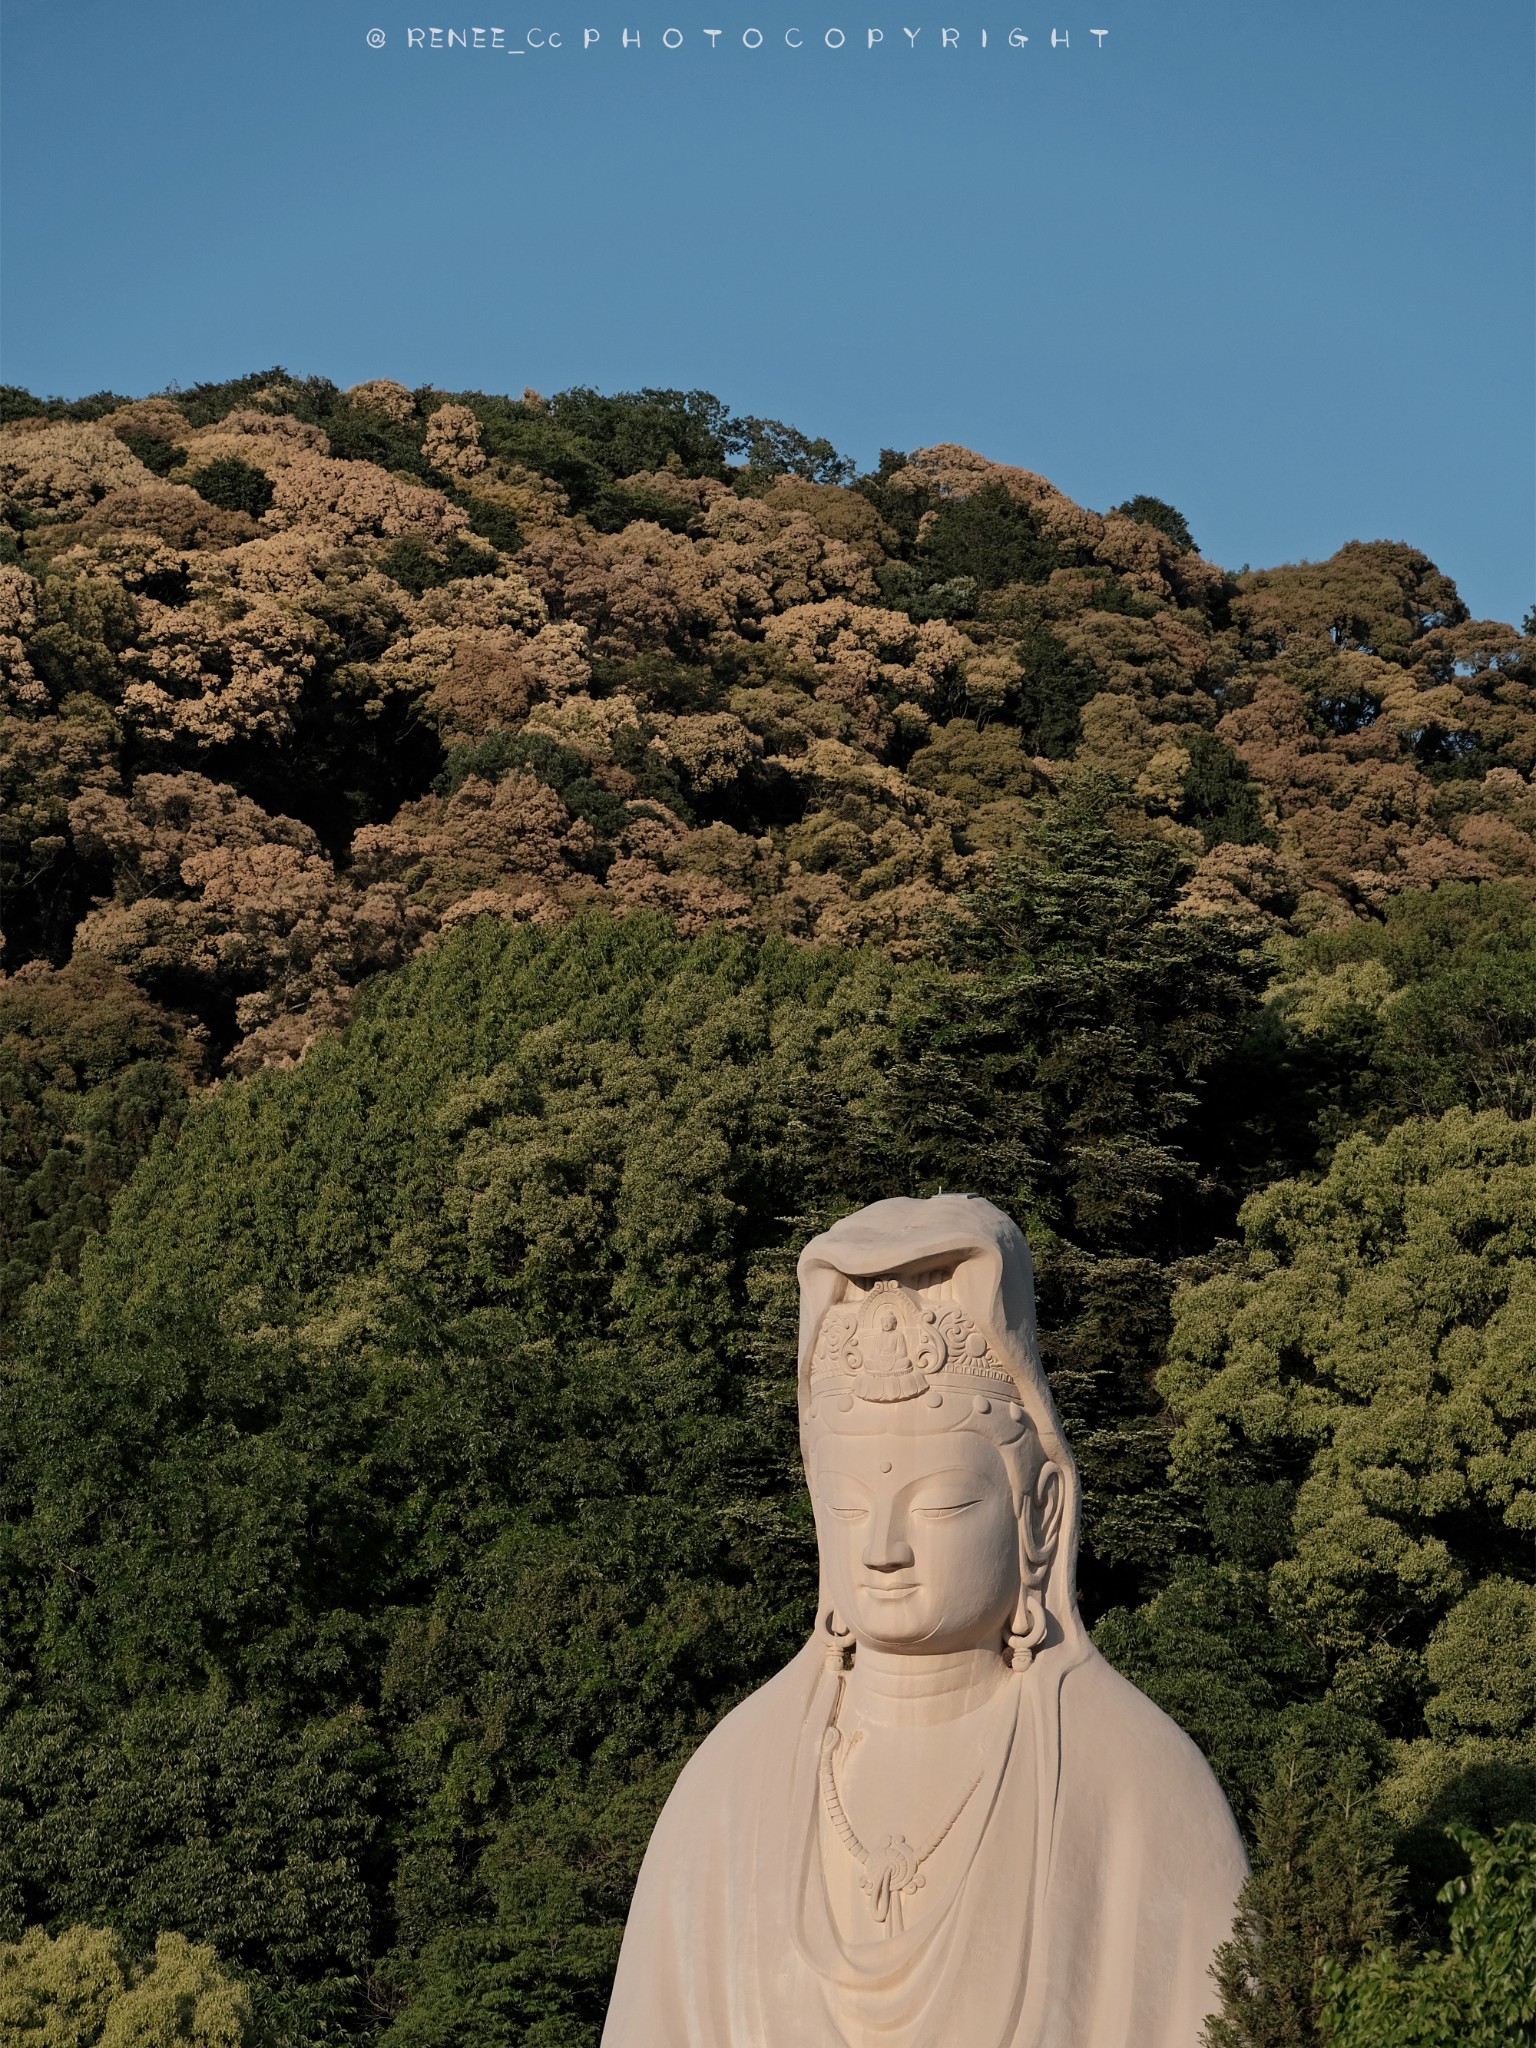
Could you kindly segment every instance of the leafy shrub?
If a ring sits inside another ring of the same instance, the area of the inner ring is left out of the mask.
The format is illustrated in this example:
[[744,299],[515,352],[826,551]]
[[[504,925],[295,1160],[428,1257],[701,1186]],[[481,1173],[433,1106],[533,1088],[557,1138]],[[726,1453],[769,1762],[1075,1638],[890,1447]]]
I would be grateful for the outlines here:
[[1347,1971],[1332,1959],[1323,1965],[1323,2034],[1329,2048],[1463,2048],[1530,2048],[1536,2041],[1536,1826],[1515,1823],[1491,1840],[1466,1827],[1451,1831],[1472,1866],[1443,1889],[1439,1898],[1451,1908],[1447,1950],[1406,1954],[1384,1947]]
[[118,1936],[109,1929],[77,1924],[50,1941],[42,1928],[31,1928],[18,1943],[0,1944],[0,2036],[13,2048],[213,2048],[258,2048],[252,2000],[245,1986],[222,1971],[212,1950],[173,1933],[159,1937],[151,1960],[139,1966],[131,1962]]
[[275,494],[274,485],[265,472],[234,457],[221,457],[190,473],[190,486],[210,503],[227,510],[244,512],[258,518],[271,508]]

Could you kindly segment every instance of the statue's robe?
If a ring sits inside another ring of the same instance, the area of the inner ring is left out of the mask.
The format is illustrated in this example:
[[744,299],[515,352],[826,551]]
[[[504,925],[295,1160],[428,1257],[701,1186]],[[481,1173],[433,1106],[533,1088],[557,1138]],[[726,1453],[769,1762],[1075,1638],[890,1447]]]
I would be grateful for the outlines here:
[[603,2042],[607,2048],[1195,2048],[1217,1996],[1208,1971],[1215,1948],[1229,1934],[1246,1860],[1229,1811],[1209,1768],[1188,1738],[1074,1631],[1009,1680],[1017,1699],[987,1773],[928,1877],[922,1913],[900,1934],[847,1941],[837,1927],[822,1866],[828,1852],[817,1770],[839,1683],[816,1643],[721,1722],[685,1768],[656,1826],[629,1918]]

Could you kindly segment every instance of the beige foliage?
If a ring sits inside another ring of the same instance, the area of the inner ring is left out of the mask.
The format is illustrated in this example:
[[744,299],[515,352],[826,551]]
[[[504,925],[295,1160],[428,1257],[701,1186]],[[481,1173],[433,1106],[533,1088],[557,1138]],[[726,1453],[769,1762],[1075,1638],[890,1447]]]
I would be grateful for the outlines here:
[[840,486],[814,483],[790,474],[773,478],[763,501],[773,508],[805,514],[823,536],[850,544],[870,563],[876,563],[895,548],[898,539],[866,497]]
[[482,444],[480,421],[468,406],[447,404],[434,411],[427,422],[423,451],[427,459],[435,469],[458,479],[467,479],[486,469],[488,458]]
[[524,534],[533,535],[559,523],[568,511],[568,497],[553,480],[523,466],[496,458],[474,477],[472,494],[475,499],[504,508],[511,513]]
[[[455,723],[474,722],[473,706],[477,695],[484,694],[488,703],[509,707],[514,718],[525,714],[530,694],[519,660],[525,638],[512,629],[457,628],[424,623],[395,640],[372,668],[371,680],[379,694],[429,700],[441,689],[443,708],[458,705]],[[449,680],[457,667],[461,678],[455,683]],[[507,722],[492,716],[490,723]]]
[[615,906],[624,910],[655,909],[670,915],[683,937],[694,937],[714,925],[737,930],[751,922],[752,899],[716,875],[664,870],[653,861],[624,855],[614,862],[607,877],[607,890]]
[[[1039,475],[948,443],[920,451],[888,482],[924,506],[1001,489],[1072,562],[1038,583],[983,593],[966,631],[885,607],[874,574],[899,543],[864,495],[791,477],[690,478],[667,468],[627,476],[620,487],[662,514],[607,534],[572,516],[555,481],[490,455],[473,408],[375,378],[348,393],[349,406],[426,436],[426,457],[473,501],[511,509],[526,540],[515,562],[414,595],[380,566],[401,537],[420,540],[446,572],[445,543],[472,530],[452,495],[368,462],[337,459],[281,383],[213,425],[196,429],[171,399],[136,400],[96,423],[27,421],[0,430],[0,479],[30,510],[23,569],[0,567],[0,803],[31,874],[71,860],[70,839],[112,861],[116,887],[87,921],[136,971],[187,976],[237,1006],[252,1060],[295,1058],[319,1024],[344,1016],[349,983],[442,924],[477,915],[558,919],[589,896],[663,907],[690,932],[715,922],[912,951],[936,906],[1025,844],[1058,797],[1118,775],[1114,829],[1172,840],[1191,855],[1184,908],[1303,927],[1448,876],[1536,875],[1536,690],[1528,643],[1509,627],[1468,620],[1448,579],[1400,543],[1353,544],[1331,560],[1242,577],[1232,625],[1215,624],[1222,573],[1143,523],[1079,508]],[[184,765],[234,741],[288,742],[299,705],[411,747],[418,721],[452,747],[523,729],[576,750],[593,782],[629,804],[648,791],[599,884],[587,826],[529,775],[426,798],[358,836],[356,865],[337,874],[310,833],[197,776],[144,777],[124,794],[124,732]],[[1180,822],[1193,737],[1247,691],[1218,729],[1246,764],[1280,848],[1215,846]],[[766,837],[660,815],[641,740],[693,796],[722,798],[764,758],[800,786],[800,817]],[[256,466],[273,482],[274,505],[261,521],[209,505],[183,479],[222,455]],[[1088,685],[1075,761],[1031,762],[1013,717],[1021,704],[1066,704]],[[151,475],[117,437],[124,432],[187,450],[180,482]],[[1357,700],[1381,707],[1367,730],[1331,735],[1328,719]]]
[[1455,715],[1446,724],[1469,733],[1527,776],[1536,768],[1536,672],[1521,634],[1499,622],[1467,621],[1459,625],[1430,629],[1409,650],[1412,667],[1421,682],[1445,683],[1455,689]]
[[[760,903],[777,888],[783,865],[770,836],[754,837],[721,822],[679,832],[665,854],[665,864],[674,872],[709,876]],[[626,851],[631,842],[625,834]]]
[[1076,661],[1093,673],[1102,689],[1135,693],[1144,698],[1193,697],[1206,678],[1211,646],[1199,624],[1174,611],[1161,611],[1149,618],[1083,609],[1056,618],[1051,629]]
[[1178,899],[1178,910],[1187,915],[1221,915],[1274,928],[1294,908],[1302,889],[1295,863],[1282,853],[1261,844],[1239,845],[1220,843],[1201,856]]
[[738,623],[760,617],[770,608],[779,609],[839,595],[864,599],[878,595],[868,555],[845,539],[827,536],[810,513],[776,492],[763,499],[737,497],[724,491],[709,504],[700,523],[699,551],[704,560],[705,572],[727,594]]
[[419,623],[457,629],[470,628],[485,630],[509,629],[531,634],[544,624],[548,614],[537,592],[521,575],[508,570],[492,574],[458,579],[425,592],[415,602],[414,616]]
[[372,379],[349,388],[344,394],[350,405],[358,411],[375,413],[397,425],[403,424],[414,415],[415,402],[411,391],[398,382],[388,379]]
[[585,690],[591,676],[590,651],[585,629],[571,621],[560,621],[541,627],[524,648],[524,660],[539,692],[556,704],[574,694]]
[[174,401],[161,395],[130,401],[102,416],[99,423],[117,433],[131,431],[155,437],[170,446],[184,445],[191,428],[188,417]]
[[904,700],[926,708],[939,702],[947,684],[959,681],[974,647],[957,630],[943,621],[914,622],[904,613],[834,599],[792,608],[767,622],[764,638],[814,678],[815,695],[848,708],[861,743],[877,751],[886,744],[893,726],[886,705]]
[[940,443],[912,452],[905,467],[893,472],[887,480],[891,489],[914,494],[931,491],[942,497],[966,497],[992,485],[1001,484],[1012,496],[1028,503],[1053,488],[1042,476],[1010,465],[996,462],[960,444]]
[[1411,660],[1422,649],[1425,631],[1466,619],[1455,586],[1421,552],[1400,542],[1350,541],[1325,561],[1298,563],[1242,574],[1232,611],[1246,637],[1258,647],[1299,656],[1326,656],[1337,647],[1367,648],[1386,659]]
[[459,636],[448,666],[437,674],[425,704],[446,741],[474,740],[494,729],[512,727],[525,713],[534,684],[526,659],[526,650],[504,651],[487,636]]
[[[258,590],[289,604],[305,617],[317,621],[317,657],[327,665],[332,690],[366,706],[379,700],[377,649],[383,649],[405,624],[406,601],[398,584],[372,568],[364,555],[352,549],[314,559],[281,556],[280,543],[291,536],[276,536],[272,553],[253,554],[238,564],[238,575],[228,585],[241,600]],[[216,594],[199,574],[193,581],[196,595]]]
[[354,839],[355,876],[366,883],[396,883],[436,921],[477,892],[490,891],[513,898],[556,891],[573,902],[596,892],[596,886],[579,871],[594,842],[591,828],[582,820],[570,820],[556,793],[530,776],[509,774],[496,783],[470,776],[448,799],[430,797],[405,805],[389,824],[364,828]]
[[1192,762],[1189,748],[1176,735],[1164,733],[1135,782],[1135,793],[1155,810],[1170,811],[1178,807]]
[[377,671],[412,694],[418,694],[446,740],[466,740],[521,723],[539,686],[535,652],[538,642],[504,629],[493,631],[425,627],[412,635]]
[[303,454],[328,456],[330,443],[322,428],[284,413],[253,407],[235,408],[215,424],[178,435],[189,454],[188,468],[199,468],[214,460],[234,457],[272,472]]
[[465,579],[426,593],[413,607],[413,624],[372,667],[371,674],[385,690],[422,698],[446,737],[465,738],[519,722],[539,695],[559,699],[584,686],[589,676],[584,629],[568,622],[545,625],[543,604],[519,576]]
[[740,719],[726,712],[674,716],[653,711],[649,721],[656,731],[649,745],[681,773],[689,787],[696,792],[714,792],[728,787],[762,755],[762,742]]
[[1324,740],[1311,729],[1300,690],[1277,677],[1261,680],[1250,704],[1227,714],[1216,728],[1273,799],[1281,823],[1282,845],[1299,863],[1311,887],[1355,903],[1378,903],[1402,887],[1426,888],[1445,879],[1475,880],[1493,878],[1500,870],[1482,852],[1449,836],[1436,812],[1435,787],[1399,751],[1394,734],[1376,727]]
[[1173,592],[1184,606],[1202,606],[1212,601],[1223,587],[1224,572],[1190,551],[1181,550],[1159,529],[1112,512],[1103,518],[1102,534],[1095,545],[1095,559],[1112,569],[1131,590],[1155,598]]
[[302,384],[283,376],[278,376],[250,393],[252,409],[263,409],[274,415],[292,414],[293,404],[304,396]]
[[49,702],[48,691],[35,674],[24,653],[23,638],[36,624],[38,588],[34,579],[18,566],[0,563],[0,701],[28,710],[44,710]]
[[214,506],[188,486],[151,479],[144,485],[113,489],[82,513],[72,530],[83,537],[125,529],[150,534],[176,548],[186,550],[219,549],[234,546],[260,531],[250,514]]
[[1509,876],[1536,873],[1536,820],[1532,816],[1532,806],[1528,803],[1521,807],[1525,816],[1502,815],[1484,810],[1473,810],[1461,820],[1455,831],[1457,844],[1486,860],[1496,872]]
[[933,920],[951,901],[946,891],[923,878],[860,896],[835,872],[813,873],[797,872],[792,866],[780,891],[760,908],[761,921],[784,936],[817,943],[847,946],[880,945],[898,959],[915,957],[931,942]]
[[114,788],[118,782],[117,758],[121,733],[108,707],[82,693],[66,697],[62,714],[0,716],[0,813],[7,839],[29,843],[32,862],[45,867],[68,850],[68,804],[81,790]]
[[1117,691],[1100,691],[1088,700],[1080,712],[1082,737],[1078,759],[1091,761],[1094,766],[1134,784],[1146,768],[1159,744],[1157,729],[1130,694]]
[[917,820],[953,815],[953,808],[942,795],[916,785],[896,768],[873,759],[864,749],[837,738],[816,738],[802,756],[784,763],[799,781],[826,798],[835,799],[843,795],[855,796],[883,811],[893,811]]
[[850,740],[855,725],[845,707],[806,695],[803,690],[784,684],[760,686],[739,686],[730,692],[729,705],[734,714],[762,739],[767,753],[781,759],[803,755],[814,739]]
[[970,644],[963,657],[963,675],[966,700],[973,713],[990,714],[1001,710],[1020,682],[1021,670],[1014,652],[1007,645],[980,647]]
[[301,450],[282,465],[268,468],[274,484],[274,502],[262,522],[272,529],[300,525],[323,525],[336,539],[395,538],[412,533],[431,543],[470,531],[467,515],[438,491],[404,481],[371,463],[338,460]]
[[637,495],[668,498],[699,512],[707,510],[719,501],[735,496],[729,486],[713,477],[689,477],[678,472],[663,470],[639,472],[621,479],[621,488]]
[[234,994],[246,1066],[271,1056],[296,1057],[319,1030],[345,1016],[346,990],[366,973],[398,963],[423,928],[387,881],[357,889],[341,884],[310,828],[288,818],[273,816],[226,786],[188,773],[140,776],[127,798],[103,791],[86,792],[70,806],[70,826],[81,852],[111,858],[115,891],[83,920],[76,933],[76,947],[99,953],[151,988],[163,980]]
[[[519,559],[554,611],[585,626],[596,654],[624,659],[648,647],[697,645],[731,623],[733,612],[719,576],[708,578],[689,539],[649,522],[634,522],[617,534],[595,534],[568,525],[537,535]],[[753,585],[754,596],[761,598],[761,585]]]
[[596,762],[610,761],[616,734],[627,728],[639,728],[641,718],[640,707],[630,695],[621,692],[605,698],[594,698],[577,692],[555,704],[543,704],[535,708],[528,721],[528,730],[540,731]]
[[[107,530],[55,553],[49,567],[69,577],[85,579],[104,591],[115,586],[138,599],[164,577],[182,578],[194,567],[186,552],[165,542],[158,534],[129,528]],[[215,570],[215,585],[223,580]]]
[[905,468],[897,471],[887,480],[892,489],[934,492],[942,498],[969,496],[990,486],[998,486],[1034,513],[1042,533],[1061,544],[1076,543],[1095,549],[1103,537],[1104,520],[1077,504],[1039,474],[1014,465],[994,462],[958,444],[938,444],[913,452]]
[[616,534],[596,534],[570,524],[535,537],[522,558],[553,608],[585,625],[599,655],[622,658],[656,646],[695,652],[714,636],[752,632],[775,610],[843,593],[871,597],[875,589],[866,556],[847,541],[825,535],[807,511],[769,499],[742,499],[720,486],[695,494],[688,481],[663,474],[632,479],[636,488],[661,488],[685,502],[703,501],[696,537],[675,533],[651,521],[636,520]]
[[570,904],[545,883],[535,883],[528,886],[502,889],[480,888],[450,904],[438,919],[438,929],[446,931],[482,915],[492,915],[506,922],[525,922],[537,925],[553,925],[565,922],[572,913]]
[[151,473],[109,428],[99,423],[26,419],[0,426],[0,496],[15,500],[33,510],[67,517],[81,513],[114,489],[140,489],[156,482]]
[[[320,584],[337,553],[333,541],[323,532],[295,529],[274,534],[266,533],[224,553],[217,566],[230,585],[244,592],[269,596],[301,604]],[[203,578],[203,588],[216,587]]]
[[129,796],[107,791],[86,792],[70,806],[69,820],[77,845],[88,858],[109,857],[114,875],[114,899],[127,904],[149,895],[176,894],[186,888],[181,862],[220,849],[240,849],[280,843],[304,855],[319,855],[319,843],[311,829],[295,819],[270,814],[229,786],[195,773],[142,775]]
[[1155,598],[1174,598],[1181,606],[1208,607],[1223,589],[1224,571],[1193,553],[1180,551],[1161,531],[1113,512],[1103,517],[1076,503],[1039,474],[1017,466],[995,462],[957,444],[940,444],[911,454],[907,466],[887,479],[891,487],[916,493],[931,491],[943,498],[968,496],[988,487],[1001,487],[1011,498],[1030,509],[1043,536],[1060,547],[1084,549],[1134,591]]
[[615,899],[627,906],[660,908],[681,919],[686,930],[696,931],[715,921],[740,928],[778,887],[783,867],[770,838],[753,838],[721,822],[690,830],[674,818],[642,813],[631,818],[620,837],[620,858],[609,871],[608,886]]
[[280,738],[288,732],[303,685],[315,666],[319,628],[313,619],[277,600],[254,594],[241,600],[234,613],[209,601],[173,607],[143,600],[138,644],[125,659],[132,677],[122,696],[125,714],[144,731],[179,736],[200,747],[253,737]]
[[970,717],[958,717],[931,731],[928,742],[908,760],[905,779],[919,787],[957,800],[952,811],[943,814],[960,824],[979,803],[996,796],[1021,797],[1037,793],[1042,781],[1034,762],[1027,756],[1018,729],[994,722],[980,727]]
[[788,864],[781,898],[762,906],[763,919],[786,933],[836,943],[878,942],[908,953],[920,944],[938,900],[972,884],[987,858],[959,851],[955,828],[966,816],[966,806],[934,789],[918,787],[893,768],[873,762],[865,750],[834,740],[818,740],[787,766],[806,787],[806,813],[784,836]]
[[754,839],[720,823],[689,831],[675,821],[642,815],[631,820],[622,834],[620,856],[609,869],[606,886],[613,903],[625,909],[659,909],[674,919],[685,936],[693,936],[713,925],[739,930],[757,922],[755,912],[778,885],[781,869],[771,841]]

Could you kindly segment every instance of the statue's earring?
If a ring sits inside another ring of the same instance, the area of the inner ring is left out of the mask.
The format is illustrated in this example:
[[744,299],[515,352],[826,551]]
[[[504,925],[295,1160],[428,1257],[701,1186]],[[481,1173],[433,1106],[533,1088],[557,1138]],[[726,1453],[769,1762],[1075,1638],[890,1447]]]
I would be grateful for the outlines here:
[[1037,1589],[1029,1589],[1022,1594],[1007,1639],[1007,1652],[1012,1669],[1022,1673],[1028,1669],[1038,1648],[1043,1644],[1048,1629],[1048,1620],[1042,1593]]
[[829,1670],[840,1673],[848,1669],[848,1655],[856,1647],[851,1631],[842,1620],[835,1607],[827,1607],[821,1618],[821,1632]]

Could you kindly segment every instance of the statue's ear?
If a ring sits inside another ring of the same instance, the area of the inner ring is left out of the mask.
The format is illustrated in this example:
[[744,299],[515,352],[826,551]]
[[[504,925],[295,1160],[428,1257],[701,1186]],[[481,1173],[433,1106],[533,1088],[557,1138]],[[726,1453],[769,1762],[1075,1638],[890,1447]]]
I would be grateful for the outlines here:
[[1053,1557],[1060,1537],[1066,1497],[1064,1478],[1060,1467],[1047,1461],[1043,1466],[1036,1483],[1035,1494],[1039,1518],[1038,1526],[1041,1549]]
[[1062,1531],[1066,1494],[1065,1478],[1059,1467],[1047,1461],[1038,1473],[1020,1534],[1021,1570],[1021,1591],[1005,1645],[1012,1667],[1018,1671],[1027,1670],[1036,1652],[1044,1643],[1051,1627],[1044,1594]]

